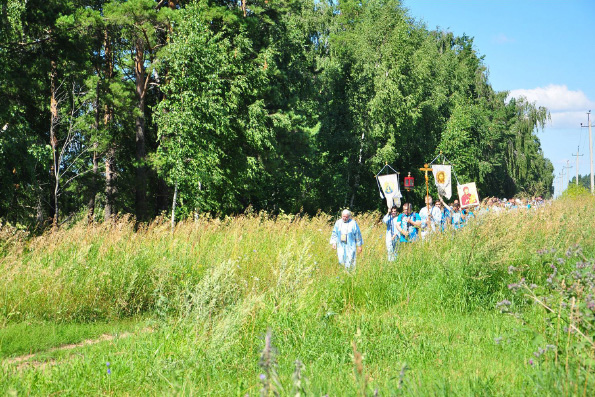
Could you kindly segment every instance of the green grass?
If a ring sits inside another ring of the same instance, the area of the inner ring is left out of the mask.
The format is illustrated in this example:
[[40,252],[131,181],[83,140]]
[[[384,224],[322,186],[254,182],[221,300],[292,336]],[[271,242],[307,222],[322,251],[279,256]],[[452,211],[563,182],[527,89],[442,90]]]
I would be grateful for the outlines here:
[[[261,214],[218,220],[206,219],[179,224],[172,235],[167,224],[155,224],[135,233],[132,224],[124,221],[115,225],[78,226],[32,239],[18,239],[2,245],[3,278],[0,282],[0,327],[1,355],[0,393],[91,395],[183,394],[214,395],[259,395],[263,385],[259,376],[265,372],[279,380],[273,383],[282,395],[293,394],[295,361],[304,364],[302,386],[311,395],[370,395],[377,389],[381,395],[540,395],[573,390],[567,381],[569,370],[550,362],[530,364],[534,351],[543,346],[544,310],[514,297],[506,285],[518,281],[518,273],[509,274],[509,265],[521,269],[528,282],[542,283],[548,277],[550,260],[578,242],[588,258],[594,258],[595,199],[581,194],[535,211],[519,211],[513,216],[484,216],[460,232],[436,236],[431,242],[402,246],[397,263],[387,263],[384,248],[384,233],[379,214],[356,215],[365,240],[365,249],[352,275],[342,270],[328,244],[332,219],[324,214],[313,218],[271,217]],[[267,330],[271,332],[276,367],[259,367]],[[497,310],[496,303],[506,298],[514,301],[523,314],[523,321]],[[59,346],[95,338],[98,342],[64,349]],[[14,362],[16,354],[36,353],[24,361]],[[549,256],[536,253],[545,248],[557,251]],[[112,334],[114,339],[98,340],[103,334]]]
[[139,321],[135,319],[125,319],[111,322],[80,323],[28,322],[9,324],[0,330],[0,357],[5,358],[42,352],[61,346],[78,343],[85,340],[92,340],[105,335],[115,335],[129,332],[135,329]]

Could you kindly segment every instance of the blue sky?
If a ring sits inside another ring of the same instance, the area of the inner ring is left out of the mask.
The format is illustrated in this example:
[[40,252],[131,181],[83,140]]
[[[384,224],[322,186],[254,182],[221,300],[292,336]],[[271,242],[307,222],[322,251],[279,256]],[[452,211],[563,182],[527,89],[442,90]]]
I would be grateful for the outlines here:
[[[579,174],[590,174],[588,128],[581,128],[580,123],[587,125],[587,112],[591,109],[591,125],[595,125],[595,0],[402,0],[411,17],[426,24],[427,28],[450,31],[459,36],[463,34],[474,38],[474,46],[477,53],[484,56],[484,64],[489,68],[489,81],[496,91],[509,91],[514,96],[524,96],[539,106],[544,106],[549,109],[552,119],[543,131],[538,132],[544,153],[552,162],[555,168],[555,176],[560,175],[563,166],[568,164],[573,167],[569,170],[571,179],[576,173],[576,153],[580,146]],[[554,180],[556,195],[560,193],[560,180]],[[591,129],[595,142],[595,128]]]

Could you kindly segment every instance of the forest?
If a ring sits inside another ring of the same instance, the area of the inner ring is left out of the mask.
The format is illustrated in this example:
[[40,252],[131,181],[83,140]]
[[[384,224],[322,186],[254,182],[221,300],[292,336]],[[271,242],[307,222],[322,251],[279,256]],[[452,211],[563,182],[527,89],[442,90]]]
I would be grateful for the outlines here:
[[441,152],[450,160],[461,183],[475,181],[481,197],[552,196],[553,167],[541,150],[538,133],[550,117],[547,109],[493,90],[489,81],[489,69],[470,35],[456,36],[448,31],[432,29],[410,17],[406,8],[397,0],[110,0],[1,0],[0,21],[0,220],[41,229],[73,219],[106,220],[129,214],[141,223],[162,215],[183,218],[205,213],[220,216],[255,211],[316,214],[348,207],[361,212],[383,208],[373,176],[387,163],[404,175],[411,171],[418,184],[408,199],[421,203],[426,190],[420,168]]

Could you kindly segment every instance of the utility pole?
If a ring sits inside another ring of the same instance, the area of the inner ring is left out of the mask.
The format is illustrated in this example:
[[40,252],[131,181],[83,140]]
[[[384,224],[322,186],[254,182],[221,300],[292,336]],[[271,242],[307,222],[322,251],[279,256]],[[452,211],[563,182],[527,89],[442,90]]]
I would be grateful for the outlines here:
[[595,193],[594,184],[593,160],[593,146],[591,129],[591,125],[590,118],[591,110],[590,109],[588,113],[587,112],[588,120],[587,126],[583,126],[581,122],[581,127],[588,127],[589,131],[589,142],[590,162],[590,181],[591,193],[593,194]]
[[[569,160],[567,160],[567,165],[563,167],[562,183],[563,182],[564,184],[564,170],[568,170],[574,167],[570,166],[569,165]],[[569,170],[566,174],[567,183],[563,186],[564,190],[567,189],[570,180],[569,179]]]
[[577,147],[577,154],[574,154],[572,155],[576,157],[576,186],[578,186],[579,182],[578,183],[579,171],[579,157],[582,156],[583,156],[583,154],[579,154],[579,151],[580,147]]

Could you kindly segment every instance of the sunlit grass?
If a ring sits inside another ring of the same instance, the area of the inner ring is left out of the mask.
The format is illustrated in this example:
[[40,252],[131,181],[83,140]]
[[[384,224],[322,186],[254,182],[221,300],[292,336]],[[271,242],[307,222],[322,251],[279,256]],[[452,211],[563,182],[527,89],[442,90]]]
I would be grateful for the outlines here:
[[[0,322],[5,329],[29,322],[72,324],[120,320],[139,315],[152,318],[150,330],[140,327],[128,338],[76,349],[79,353],[55,351],[42,356],[53,363],[42,369],[34,366],[18,369],[4,360],[0,390],[39,394],[55,393],[184,394],[256,395],[260,392],[259,359],[267,328],[272,332],[283,394],[290,394],[296,358],[303,362],[307,389],[314,394],[357,394],[363,381],[371,392],[376,388],[386,393],[429,394],[533,394],[536,390],[535,369],[527,363],[537,345],[534,332],[496,309],[496,303],[510,296],[507,284],[516,281],[508,267],[524,268],[528,278],[543,279],[549,270],[537,251],[546,248],[562,252],[578,242],[588,257],[594,257],[595,199],[585,195],[533,210],[481,216],[463,230],[433,236],[432,241],[401,246],[397,262],[387,262],[381,213],[356,214],[365,243],[354,274],[341,270],[329,241],[333,218],[323,214],[313,217],[272,216],[253,214],[219,220],[205,217],[178,223],[173,234],[168,223],[154,223],[136,232],[133,223],[124,219],[115,224],[81,225],[30,239],[4,240],[2,262],[4,276],[0,281]],[[354,373],[352,341],[363,355],[364,377]],[[526,306],[526,315],[539,319],[544,315],[537,307]],[[107,378],[105,364],[110,361],[112,372]]]

